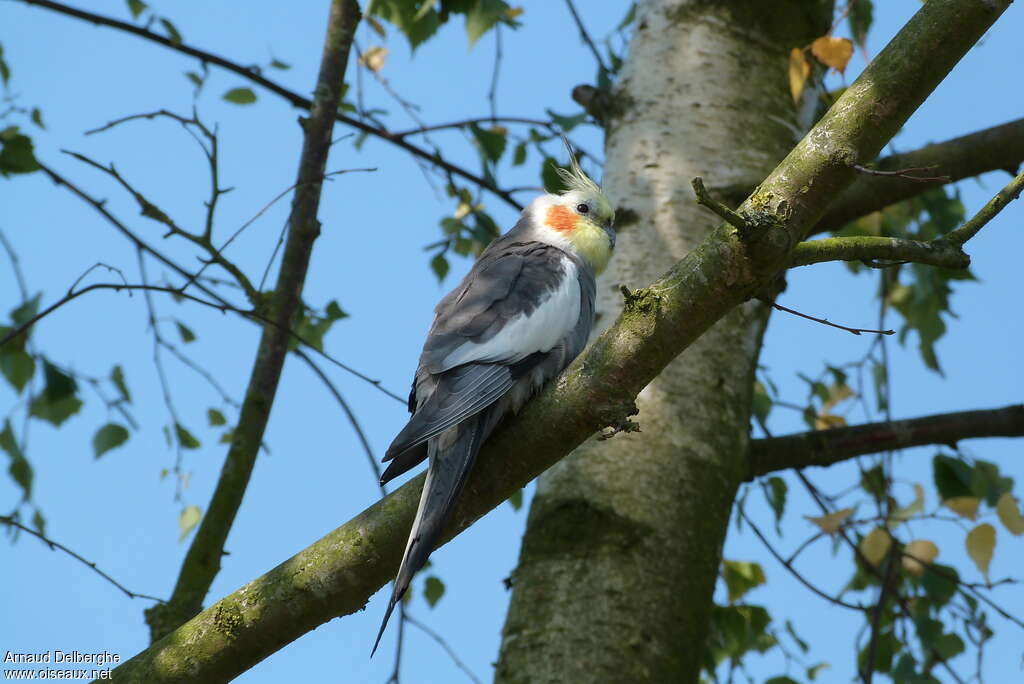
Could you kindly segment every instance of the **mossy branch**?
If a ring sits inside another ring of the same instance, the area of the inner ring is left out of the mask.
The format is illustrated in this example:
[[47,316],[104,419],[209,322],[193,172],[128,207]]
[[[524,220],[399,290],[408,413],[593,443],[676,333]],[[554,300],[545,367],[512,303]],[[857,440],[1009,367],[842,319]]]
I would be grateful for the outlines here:
[[899,263],[912,262],[946,268],[959,269],[968,268],[971,259],[958,246],[944,240],[922,241],[884,237],[856,236],[821,239],[799,243],[793,251],[790,266],[795,267],[831,261],[859,261],[874,262],[880,260]]
[[[929,0],[812,130],[740,208],[739,213],[757,218],[759,239],[743,242],[730,227],[719,226],[694,250],[643,292],[642,306],[626,307],[618,321],[560,376],[493,435],[484,448],[453,515],[446,538],[452,538],[605,425],[624,418],[635,396],[676,356],[732,308],[759,291],[789,264],[791,249],[813,229],[830,203],[853,179],[852,160],[873,159],[948,72],[1005,10],[1010,0]],[[389,580],[399,562],[423,482],[421,475],[273,570],[225,598],[115,670],[114,679],[122,682],[227,681],[326,620],[362,609],[369,597]]]

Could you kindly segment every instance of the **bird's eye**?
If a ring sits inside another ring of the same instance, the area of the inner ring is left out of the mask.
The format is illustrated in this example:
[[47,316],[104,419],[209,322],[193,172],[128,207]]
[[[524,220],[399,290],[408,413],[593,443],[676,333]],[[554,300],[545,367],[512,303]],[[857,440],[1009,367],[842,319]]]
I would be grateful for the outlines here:
[[577,212],[581,214],[587,214],[589,211],[589,206],[584,203],[579,203],[576,208]]

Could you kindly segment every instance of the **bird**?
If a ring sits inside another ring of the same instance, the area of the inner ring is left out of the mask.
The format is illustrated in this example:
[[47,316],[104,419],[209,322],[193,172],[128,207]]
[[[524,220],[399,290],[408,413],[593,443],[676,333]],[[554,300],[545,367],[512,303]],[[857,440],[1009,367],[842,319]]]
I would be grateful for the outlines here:
[[382,461],[390,463],[380,478],[382,485],[428,459],[429,465],[419,504],[383,620],[370,656],[376,651],[396,603],[402,599],[415,573],[422,568],[438,542],[480,448],[503,418],[518,411],[543,385],[558,375],[585,347],[595,320],[596,277],[609,263],[616,241],[613,206],[601,188],[584,172],[566,140],[570,165],[557,168],[565,191],[537,196],[523,211],[514,227],[485,248],[461,283],[440,300],[417,367],[409,399],[410,420],[392,442]]

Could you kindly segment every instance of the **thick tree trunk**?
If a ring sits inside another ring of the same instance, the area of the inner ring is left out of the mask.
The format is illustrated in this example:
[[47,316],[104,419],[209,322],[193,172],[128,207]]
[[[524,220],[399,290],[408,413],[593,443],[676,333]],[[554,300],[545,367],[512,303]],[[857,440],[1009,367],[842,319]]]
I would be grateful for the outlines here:
[[[640,432],[587,442],[541,477],[528,521],[496,673],[497,682],[553,682],[696,681],[721,551],[735,492],[745,475],[752,378],[767,318],[766,306],[751,302],[732,311],[662,372],[638,397]],[[603,322],[611,323],[621,307],[620,283],[633,288],[653,281],[699,242],[718,220],[695,204],[689,180],[702,175],[713,193],[728,196],[730,188],[751,188],[767,175],[801,135],[786,79],[788,53],[827,31],[831,8],[803,0],[707,2],[696,0],[651,0],[639,3],[634,38],[613,101],[614,118],[608,123],[604,185],[618,208],[620,239],[614,262],[598,288]]]

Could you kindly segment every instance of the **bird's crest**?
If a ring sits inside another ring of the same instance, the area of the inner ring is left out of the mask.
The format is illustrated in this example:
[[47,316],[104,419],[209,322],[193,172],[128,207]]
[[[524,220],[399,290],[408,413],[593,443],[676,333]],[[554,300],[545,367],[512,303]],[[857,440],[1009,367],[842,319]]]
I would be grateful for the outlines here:
[[567,150],[569,157],[569,168],[557,168],[558,175],[569,191],[579,191],[589,195],[592,194],[603,195],[600,187],[584,172],[579,163],[568,140],[563,135],[562,140]]

